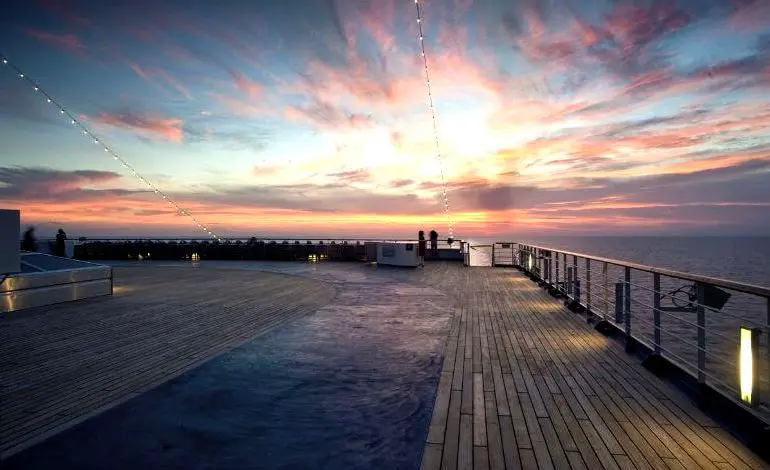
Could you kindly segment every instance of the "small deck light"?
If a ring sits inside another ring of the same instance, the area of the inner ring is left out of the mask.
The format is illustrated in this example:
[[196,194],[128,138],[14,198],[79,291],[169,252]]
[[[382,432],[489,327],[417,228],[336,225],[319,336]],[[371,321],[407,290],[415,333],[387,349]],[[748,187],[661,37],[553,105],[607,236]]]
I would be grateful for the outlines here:
[[745,403],[751,406],[755,406],[758,402],[758,395],[754,378],[756,374],[757,362],[757,354],[760,330],[741,327],[739,338],[739,373],[740,399]]

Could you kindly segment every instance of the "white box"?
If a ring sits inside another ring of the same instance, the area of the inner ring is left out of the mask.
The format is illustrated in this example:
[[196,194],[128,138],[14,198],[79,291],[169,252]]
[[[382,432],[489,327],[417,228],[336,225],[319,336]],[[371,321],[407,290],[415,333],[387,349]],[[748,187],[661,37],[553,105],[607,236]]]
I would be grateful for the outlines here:
[[377,264],[394,266],[415,267],[420,266],[420,261],[417,243],[391,242],[377,242]]
[[16,273],[21,271],[20,252],[20,214],[19,210],[14,210],[0,209],[0,276],[10,273]]

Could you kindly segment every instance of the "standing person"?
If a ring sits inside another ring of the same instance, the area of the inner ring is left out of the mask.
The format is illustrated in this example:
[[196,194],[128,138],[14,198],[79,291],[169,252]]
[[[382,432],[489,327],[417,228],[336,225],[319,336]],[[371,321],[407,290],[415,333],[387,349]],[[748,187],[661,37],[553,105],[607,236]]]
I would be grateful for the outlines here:
[[30,252],[37,252],[37,240],[35,236],[35,228],[31,225],[24,233],[22,242],[21,247],[22,250]]
[[435,230],[431,230],[430,235],[431,249],[431,253],[434,260],[438,257],[438,251],[437,244],[439,235],[438,234]]
[[57,233],[55,238],[56,242],[55,244],[56,252],[54,253],[56,256],[65,257],[66,255],[66,248],[65,241],[67,240],[67,236],[65,232],[60,228]]
[[426,250],[426,243],[424,231],[421,229],[418,233],[418,255],[420,259],[420,267],[424,267],[425,254]]

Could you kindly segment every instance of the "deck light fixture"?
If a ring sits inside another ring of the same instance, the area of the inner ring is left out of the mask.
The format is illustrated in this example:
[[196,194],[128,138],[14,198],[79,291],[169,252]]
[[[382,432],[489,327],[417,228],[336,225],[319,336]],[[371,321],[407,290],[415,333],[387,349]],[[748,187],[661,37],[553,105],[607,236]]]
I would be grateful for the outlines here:
[[739,335],[739,374],[740,400],[750,406],[755,406],[758,402],[758,395],[754,378],[756,374],[757,364],[757,354],[760,330],[741,327]]

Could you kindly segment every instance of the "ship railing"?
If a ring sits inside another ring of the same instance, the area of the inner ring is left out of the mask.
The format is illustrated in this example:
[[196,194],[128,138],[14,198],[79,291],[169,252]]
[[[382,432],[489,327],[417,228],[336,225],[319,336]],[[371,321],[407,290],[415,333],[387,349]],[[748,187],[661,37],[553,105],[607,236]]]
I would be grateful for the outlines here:
[[662,365],[672,365],[689,378],[697,391],[706,395],[715,393],[770,424],[770,288],[734,281],[547,247],[513,242],[498,242],[491,245],[492,266],[515,266],[559,298],[572,310],[582,314],[600,330],[608,327],[622,336],[629,350],[640,350],[653,370],[661,371]]

